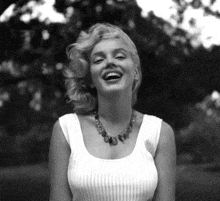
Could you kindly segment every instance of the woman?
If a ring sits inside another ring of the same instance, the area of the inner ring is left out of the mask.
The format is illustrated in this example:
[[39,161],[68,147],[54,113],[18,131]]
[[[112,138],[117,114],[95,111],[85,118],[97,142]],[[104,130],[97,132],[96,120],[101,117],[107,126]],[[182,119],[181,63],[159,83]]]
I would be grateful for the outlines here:
[[143,114],[133,109],[142,77],[139,57],[135,45],[127,35],[118,27],[108,24],[96,24],[87,31],[81,33],[76,43],[70,45],[67,52],[71,62],[65,71],[67,90],[68,95],[74,106],[74,112],[63,116],[55,123],[51,140],[50,151],[51,190],[50,201],[79,201],[83,200],[88,201],[133,201],[140,200],[173,201],[175,192],[175,152],[174,135],[170,126],[157,117]]

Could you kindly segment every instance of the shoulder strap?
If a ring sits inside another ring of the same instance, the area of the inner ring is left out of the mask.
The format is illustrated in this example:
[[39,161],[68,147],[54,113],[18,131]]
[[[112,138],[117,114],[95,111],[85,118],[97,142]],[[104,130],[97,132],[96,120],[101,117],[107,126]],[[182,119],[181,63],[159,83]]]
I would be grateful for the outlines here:
[[64,135],[67,141],[71,148],[72,143],[78,141],[78,135],[80,131],[80,127],[78,119],[76,114],[70,113],[72,114],[67,114],[59,118],[59,122]]
[[143,128],[142,129],[143,135],[142,133],[144,140],[143,138],[145,145],[146,149],[150,152],[153,157],[155,156],[156,151],[160,136],[162,121],[163,120],[155,116],[149,115],[144,115],[144,118],[142,123]]

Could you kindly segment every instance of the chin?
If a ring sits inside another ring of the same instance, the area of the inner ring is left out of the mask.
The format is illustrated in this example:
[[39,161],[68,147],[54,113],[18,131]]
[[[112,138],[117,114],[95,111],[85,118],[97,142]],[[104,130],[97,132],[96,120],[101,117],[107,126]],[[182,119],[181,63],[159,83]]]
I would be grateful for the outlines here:
[[116,85],[106,86],[102,88],[102,92],[100,93],[111,95],[115,95],[119,94],[119,95],[123,94],[127,91],[128,93],[128,91],[132,91],[132,86],[127,86],[120,84],[114,84]]
[[104,93],[110,94],[109,93],[113,95],[113,94],[118,93],[122,93],[122,94],[127,91],[132,91],[133,80],[128,82],[127,80],[123,79],[117,79],[108,81],[104,80],[100,80],[98,85],[96,86],[97,92],[104,95]]

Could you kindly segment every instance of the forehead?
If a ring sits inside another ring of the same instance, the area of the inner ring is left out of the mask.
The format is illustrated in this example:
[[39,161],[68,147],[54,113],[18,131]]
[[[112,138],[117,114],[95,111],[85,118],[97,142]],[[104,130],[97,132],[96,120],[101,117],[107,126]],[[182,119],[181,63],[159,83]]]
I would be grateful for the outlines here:
[[108,39],[103,39],[96,44],[93,48],[91,54],[91,55],[97,52],[102,51],[112,51],[116,49],[123,49],[128,52],[132,51],[131,50],[131,48],[123,39],[119,38],[106,38]]

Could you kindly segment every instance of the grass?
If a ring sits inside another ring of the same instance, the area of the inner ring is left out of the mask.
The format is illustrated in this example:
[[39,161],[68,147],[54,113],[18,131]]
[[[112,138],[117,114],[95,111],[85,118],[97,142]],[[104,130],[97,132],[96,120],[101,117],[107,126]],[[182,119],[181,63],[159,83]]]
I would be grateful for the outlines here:
[[48,169],[45,163],[43,164],[32,165],[26,166],[13,167],[5,168],[1,168],[0,171],[0,200],[3,201],[48,201],[49,195],[49,174]]
[[212,171],[213,169],[209,167],[214,167],[210,164],[206,164],[204,165],[182,165],[178,166],[177,171],[177,194],[176,192],[177,197],[176,200],[179,201],[217,201],[219,200],[220,190],[220,172],[218,171]]
[[[46,162],[41,164],[15,167],[0,168],[0,201],[48,201],[49,195],[49,174]],[[191,165],[178,165],[177,170],[177,192],[176,201],[218,201],[220,193],[220,172],[208,164],[209,165]]]

